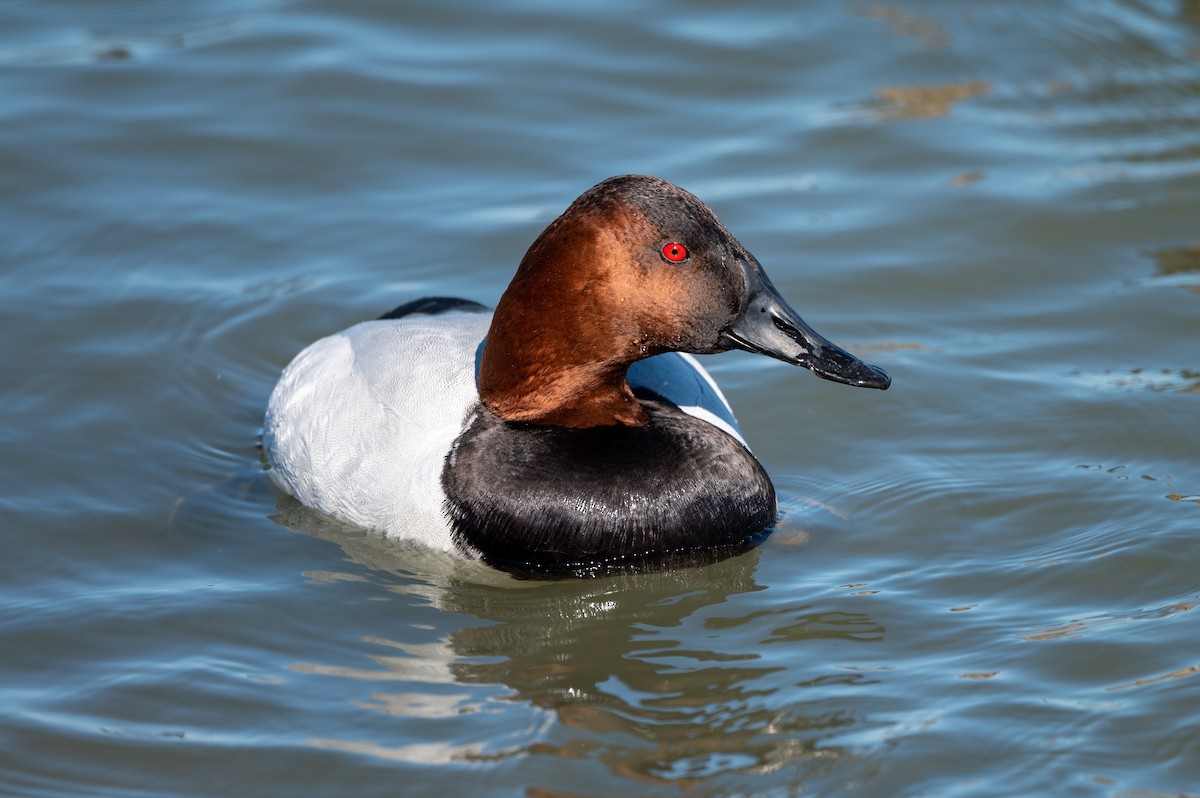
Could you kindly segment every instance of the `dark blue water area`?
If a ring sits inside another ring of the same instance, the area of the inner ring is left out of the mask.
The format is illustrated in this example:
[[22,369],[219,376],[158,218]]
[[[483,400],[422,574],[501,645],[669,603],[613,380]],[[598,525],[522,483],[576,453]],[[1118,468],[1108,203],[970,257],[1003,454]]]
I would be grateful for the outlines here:
[[[1193,611],[1200,605],[1200,5],[1193,0],[1087,3],[573,3],[186,2],[0,3],[0,485],[0,794],[19,796],[403,795],[622,796],[1200,796],[1200,654]],[[763,264],[777,287],[818,331],[892,373],[889,391],[857,391],[745,352],[703,358],[780,493],[780,524],[762,547],[716,564],[587,580],[528,582],[329,520],[280,494],[264,476],[259,440],[266,401],[282,367],[309,342],[425,294],[495,303],[529,243],[579,193],[610,174],[655,173],[701,196]]]

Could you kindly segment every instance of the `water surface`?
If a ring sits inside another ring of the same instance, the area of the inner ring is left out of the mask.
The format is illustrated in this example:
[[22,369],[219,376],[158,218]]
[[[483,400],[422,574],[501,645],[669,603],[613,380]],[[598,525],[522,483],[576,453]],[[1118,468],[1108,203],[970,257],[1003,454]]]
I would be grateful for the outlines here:
[[[0,793],[23,796],[406,795],[589,796],[1200,796],[1200,385],[1200,3],[1185,1],[937,3],[544,3],[65,1],[0,5],[0,408],[0,530]],[[611,173],[656,173],[705,198],[816,329],[893,373],[889,392],[855,391],[740,352],[706,359],[779,490],[786,514],[763,548],[704,568],[572,582],[524,584],[327,522],[277,494],[262,476],[257,441],[265,401],[282,366],[309,341],[426,293],[495,301],[532,238],[578,193]]]

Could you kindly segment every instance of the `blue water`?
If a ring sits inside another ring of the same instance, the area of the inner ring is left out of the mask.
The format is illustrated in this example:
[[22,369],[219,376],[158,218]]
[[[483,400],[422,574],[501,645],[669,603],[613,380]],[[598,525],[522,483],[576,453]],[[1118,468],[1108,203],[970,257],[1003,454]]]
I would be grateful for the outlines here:
[[[1200,356],[1200,2],[783,3],[386,3],[122,1],[0,4],[0,543],[0,794],[18,796],[486,795],[561,798],[613,796],[1200,796]],[[607,175],[659,174],[706,199],[815,329],[892,372],[891,391],[855,391],[740,352],[705,359],[780,492],[785,517],[763,548],[713,566],[585,581],[522,584],[332,523],[280,496],[263,476],[257,440],[266,399],[283,365],[309,341],[427,293],[494,302],[534,236],[579,193]]]

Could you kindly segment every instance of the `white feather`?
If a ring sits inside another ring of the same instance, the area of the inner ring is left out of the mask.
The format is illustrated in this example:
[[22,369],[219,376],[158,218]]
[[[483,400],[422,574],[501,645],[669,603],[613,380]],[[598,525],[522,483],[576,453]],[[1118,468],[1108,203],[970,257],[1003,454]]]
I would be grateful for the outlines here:
[[440,481],[444,459],[478,399],[475,381],[475,350],[487,331],[490,313],[451,312],[434,316],[414,315],[395,320],[365,322],[309,345],[285,370],[270,399],[263,438],[274,482],[304,504],[351,523],[443,549],[452,548],[449,528],[442,511],[443,494]]

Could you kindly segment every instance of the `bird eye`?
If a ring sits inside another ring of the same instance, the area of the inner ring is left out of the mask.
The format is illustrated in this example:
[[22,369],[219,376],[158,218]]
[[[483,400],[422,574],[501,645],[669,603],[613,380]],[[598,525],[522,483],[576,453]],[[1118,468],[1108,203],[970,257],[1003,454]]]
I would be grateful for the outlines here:
[[683,245],[676,242],[672,242],[664,245],[661,251],[662,257],[667,261],[671,263],[680,263],[684,261],[688,258],[688,249]]

